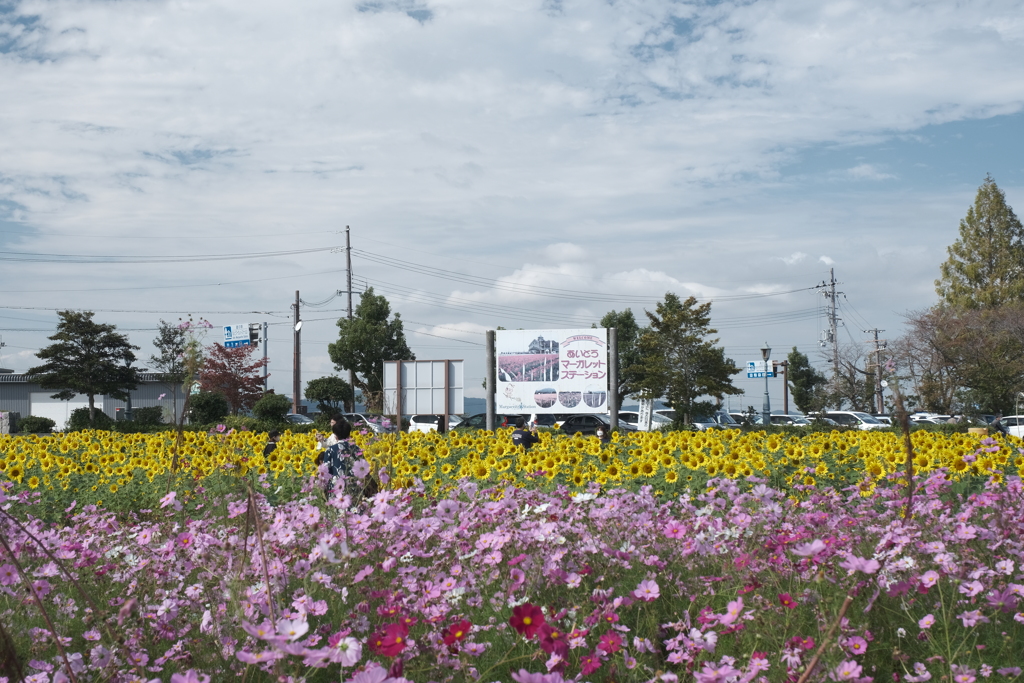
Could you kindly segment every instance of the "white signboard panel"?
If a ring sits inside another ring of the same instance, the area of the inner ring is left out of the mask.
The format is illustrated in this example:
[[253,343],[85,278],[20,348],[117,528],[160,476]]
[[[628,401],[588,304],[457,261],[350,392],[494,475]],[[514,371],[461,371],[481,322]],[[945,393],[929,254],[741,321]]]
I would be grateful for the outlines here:
[[498,330],[495,335],[496,355],[496,413],[606,413],[608,409],[607,378],[608,366],[607,329],[584,328],[556,330]]
[[651,431],[654,399],[640,399],[638,402],[638,425],[637,429],[640,431]]
[[[52,398],[50,393],[42,392],[30,392],[30,412],[32,416],[44,417],[54,420],[56,431],[63,431],[70,417],[72,411],[78,408],[88,408],[88,397],[83,394],[76,394],[74,398],[68,401]],[[104,401],[103,396],[94,396],[94,404],[96,411],[102,411]]]
[[773,366],[771,361],[766,362],[766,361],[761,360],[759,361],[748,361],[746,373],[747,378],[764,378],[767,371],[767,377],[775,377]]
[[[400,397],[402,414],[462,414],[464,410],[464,376],[462,360],[419,360],[415,361],[385,361],[383,367],[384,413],[393,414],[399,406]],[[447,406],[444,400],[447,393]]]
[[227,348],[234,348],[242,346],[248,346],[250,342],[249,324],[245,323],[227,325],[223,327],[224,333],[224,346]]

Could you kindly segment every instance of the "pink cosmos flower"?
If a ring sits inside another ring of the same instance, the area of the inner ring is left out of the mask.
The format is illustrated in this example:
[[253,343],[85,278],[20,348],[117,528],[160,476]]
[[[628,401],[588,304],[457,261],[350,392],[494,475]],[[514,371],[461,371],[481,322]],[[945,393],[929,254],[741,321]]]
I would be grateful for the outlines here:
[[919,620],[918,624],[921,629],[928,629],[936,623],[935,617],[931,614],[927,614]]
[[847,570],[851,573],[859,571],[868,574],[873,574],[878,571],[881,565],[877,560],[871,559],[866,559],[853,555],[849,555],[845,560],[839,563],[839,566]]
[[791,549],[791,552],[796,555],[804,557],[812,557],[819,554],[827,548],[826,544],[818,538],[808,543],[798,544]]
[[8,586],[17,583],[19,579],[19,575],[17,570],[13,564],[6,564],[0,567],[0,585]]
[[637,588],[633,593],[635,598],[645,601],[653,601],[660,597],[660,588],[656,581],[652,580],[645,580],[640,582]]
[[859,636],[853,636],[846,639],[843,645],[847,651],[854,655],[861,655],[865,653],[867,648],[867,641],[863,638]]
[[523,635],[528,639],[532,639],[537,632],[545,623],[545,618],[540,608],[529,603],[525,603],[514,608],[509,623],[517,632]]
[[842,681],[855,679],[860,677],[862,672],[862,666],[853,660],[841,662],[829,676],[835,681]]
[[793,599],[789,593],[784,593],[777,595],[781,605],[789,609],[795,609],[799,604]]
[[599,650],[594,651],[580,658],[581,670],[581,674],[586,676],[598,670],[602,664]]
[[684,525],[675,520],[670,520],[665,526],[663,530],[664,534],[667,538],[680,538],[686,535],[686,529]]
[[518,683],[565,683],[565,680],[560,673],[556,672],[548,673],[535,673],[527,672],[524,668],[511,674],[512,678]]
[[622,637],[616,633],[612,632],[607,632],[600,637],[597,649],[607,654],[612,654],[621,649],[622,643]]
[[929,570],[923,574],[920,578],[921,584],[927,587],[931,587],[935,585],[941,577],[937,572],[933,570]]
[[171,679],[171,683],[210,683],[210,676],[208,675],[197,673],[194,669],[190,669],[182,674],[172,674]]

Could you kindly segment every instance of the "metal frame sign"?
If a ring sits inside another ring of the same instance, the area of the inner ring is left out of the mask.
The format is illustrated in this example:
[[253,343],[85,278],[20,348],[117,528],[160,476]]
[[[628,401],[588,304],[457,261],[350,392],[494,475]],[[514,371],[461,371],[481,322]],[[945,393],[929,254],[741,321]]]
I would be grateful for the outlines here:
[[224,346],[227,348],[235,348],[250,345],[250,339],[249,324],[244,323],[227,325],[223,326],[224,334]]
[[608,359],[607,330],[603,328],[554,330],[498,330],[495,334],[496,390],[495,403],[497,413],[606,413],[608,409]]
[[383,366],[383,386],[385,414],[430,414],[443,415],[460,414],[464,412],[464,376],[462,360],[417,360],[413,361],[384,361]]
[[747,364],[746,374],[747,378],[754,378],[775,377],[774,367],[771,361],[748,361]]

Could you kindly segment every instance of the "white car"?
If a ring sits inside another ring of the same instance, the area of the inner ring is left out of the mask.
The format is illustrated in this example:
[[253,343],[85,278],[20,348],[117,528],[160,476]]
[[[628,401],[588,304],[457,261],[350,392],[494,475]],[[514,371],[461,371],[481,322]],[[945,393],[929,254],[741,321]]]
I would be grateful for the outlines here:
[[[1001,420],[1002,424],[1006,426],[1009,434],[1020,438],[1024,438],[1024,415],[1017,415],[1002,417]],[[989,433],[992,433],[991,428]]]
[[[619,424],[628,426],[639,431],[645,430],[639,423],[640,414],[635,411],[620,411],[618,415]],[[672,420],[657,413],[652,413],[651,418],[651,430],[658,430],[671,424]]]
[[[410,420],[409,433],[420,432],[427,433],[437,431],[437,427],[441,419],[441,415],[411,415]],[[462,422],[462,419],[456,415],[449,415],[448,422],[448,431]]]

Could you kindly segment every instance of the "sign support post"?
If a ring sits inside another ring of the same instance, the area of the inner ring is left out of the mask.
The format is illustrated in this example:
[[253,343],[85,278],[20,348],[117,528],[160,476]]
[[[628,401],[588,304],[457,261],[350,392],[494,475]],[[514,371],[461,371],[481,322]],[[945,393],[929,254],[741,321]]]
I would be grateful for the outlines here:
[[495,428],[496,416],[496,403],[495,399],[496,385],[496,364],[495,341],[495,330],[487,330],[485,334],[486,374],[486,386],[485,390],[486,402],[486,428],[492,432]]

